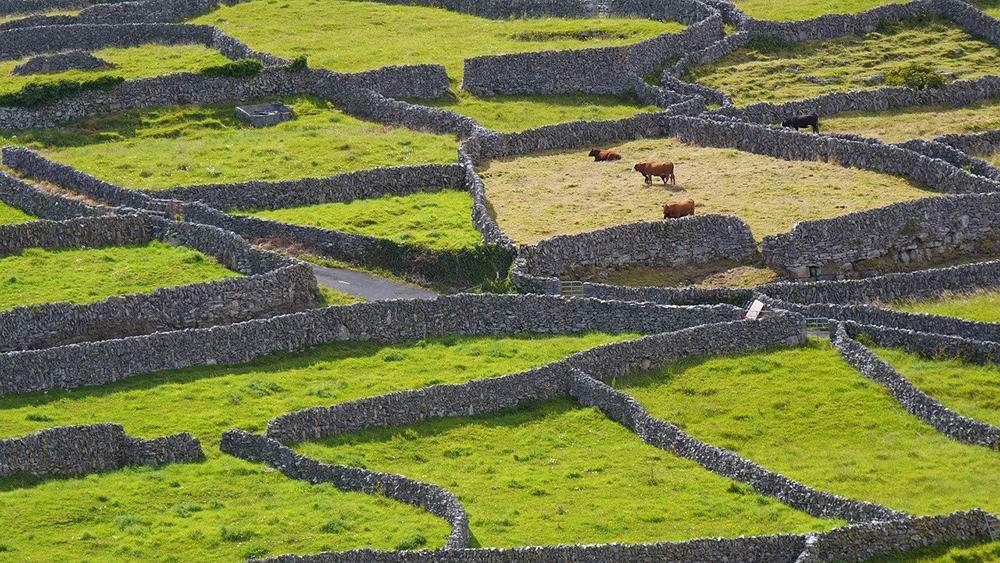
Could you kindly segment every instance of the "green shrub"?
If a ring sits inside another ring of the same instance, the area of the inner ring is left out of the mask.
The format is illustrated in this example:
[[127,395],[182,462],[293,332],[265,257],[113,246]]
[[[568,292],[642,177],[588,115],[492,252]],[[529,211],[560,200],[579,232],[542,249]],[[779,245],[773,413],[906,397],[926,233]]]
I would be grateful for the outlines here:
[[400,551],[407,550],[414,550],[426,545],[427,541],[426,537],[418,534],[410,538],[399,542],[396,546],[396,550]]
[[926,64],[912,62],[896,68],[887,73],[885,83],[888,86],[904,86],[917,89],[938,88],[944,84],[944,76]]
[[263,70],[264,66],[259,60],[247,58],[216,66],[205,67],[198,72],[202,75],[207,76],[239,78],[249,78],[257,75]]
[[115,76],[105,76],[96,79],[87,81],[61,80],[50,82],[34,82],[26,85],[18,91],[0,95],[0,107],[24,107],[31,108],[40,106],[87,91],[96,90],[107,91],[124,82],[124,78]]
[[284,70],[291,72],[299,72],[303,71],[307,69],[307,58],[304,54],[294,59],[289,63],[280,67]]

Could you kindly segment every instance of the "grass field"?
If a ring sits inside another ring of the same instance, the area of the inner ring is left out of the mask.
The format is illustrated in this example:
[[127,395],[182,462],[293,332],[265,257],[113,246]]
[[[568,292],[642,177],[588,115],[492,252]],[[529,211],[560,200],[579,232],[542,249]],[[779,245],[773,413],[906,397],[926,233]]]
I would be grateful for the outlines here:
[[695,286],[706,288],[737,287],[750,287],[779,280],[779,273],[761,265],[744,265],[728,260],[718,260],[700,264],[666,268],[659,268],[644,266],[634,266],[616,270],[576,271],[566,278],[605,284],[639,287],[653,286],[658,287]]
[[378,198],[356,200],[346,203],[330,203],[272,210],[238,212],[261,218],[290,223],[371,235],[436,249],[452,249],[469,247],[482,242],[482,236],[473,226],[471,220],[472,199],[468,192],[456,190],[443,190],[431,193],[419,193],[403,196],[386,195]]
[[[832,217],[908,199],[937,195],[896,177],[819,162],[794,162],[727,149],[693,147],[675,139],[643,140],[610,147],[624,156],[622,161],[593,163],[585,149],[548,152],[491,161],[480,172],[501,228],[520,243],[530,243],[557,235],[584,232],[625,223],[662,220],[661,204],[694,198],[697,214],[735,214],[748,223],[759,241],[763,236],[788,231],[797,221]],[[641,175],[632,169],[634,162],[670,160],[676,164],[677,186],[663,186],[658,177],[654,186],[645,185]]]
[[644,106],[635,99],[595,94],[577,94],[552,96],[532,95],[499,95],[482,98],[461,90],[455,94],[436,100],[412,100],[413,102],[454,111],[474,118],[484,127],[505,132],[516,132],[545,125],[578,120],[605,120],[626,118],[641,112],[652,112],[662,110],[654,106]]
[[18,306],[63,301],[86,303],[98,301],[110,296],[152,291],[158,288],[221,279],[240,275],[222,267],[212,258],[192,249],[178,247],[162,242],[154,241],[145,245],[83,249],[26,249],[20,254],[0,257],[0,310]]
[[40,74],[25,76],[10,75],[16,65],[26,62],[30,57],[0,62],[0,94],[17,91],[29,83],[42,83],[63,80],[91,80],[101,76],[119,76],[128,80],[155,76],[177,72],[194,72],[208,66],[218,65],[231,62],[216,50],[199,45],[178,45],[172,46],[152,44],[127,48],[112,48],[93,51],[92,54],[115,65],[112,69],[72,70],[58,73]]
[[890,143],[895,143],[917,138],[931,138],[946,134],[969,134],[987,130],[1000,129],[1000,99],[994,98],[963,107],[956,107],[948,105],[914,106],[886,110],[845,112],[834,116],[822,118],[820,122],[821,131],[829,133],[847,133],[877,138]]
[[296,445],[296,450],[318,459],[395,473],[444,486],[456,494],[468,510],[472,534],[480,546],[499,546],[680,540],[705,536],[730,536],[829,529],[842,522],[816,519],[706,470],[695,463],[650,446],[594,408],[583,408],[570,399],[556,399],[490,415],[440,419],[410,426],[362,432]]
[[36,218],[19,209],[0,202],[0,224],[11,224],[27,222]]
[[[967,79],[995,73],[1000,60],[1000,49],[972,37],[950,22],[934,19],[920,19],[884,25],[882,31],[833,39],[790,44],[763,40],[735,52],[714,63],[694,67],[688,72],[686,79],[723,90],[731,96],[735,104],[742,105],[760,101],[778,102],[811,97],[832,92],[880,87],[876,85],[867,86],[860,81],[864,77],[887,72],[910,62],[925,63],[940,71],[958,72],[960,78]],[[805,80],[810,76],[836,83],[816,84]]]
[[318,287],[320,291],[324,306],[343,306],[365,301],[365,299],[360,297],[343,292],[335,290],[319,283]]
[[454,136],[425,133],[358,120],[332,108],[327,101],[309,97],[295,97],[284,101],[295,110],[297,118],[272,127],[257,130],[235,119],[232,105],[150,109],[82,120],[61,128],[0,133],[0,144],[19,144],[41,149],[47,156],[124,187],[148,189],[160,189],[178,185],[317,177],[378,166],[454,162],[458,143]]
[[982,478],[1000,472],[1000,453],[953,441],[906,412],[888,392],[850,367],[826,341],[813,340],[808,346],[736,357],[692,359],[622,381],[617,386],[638,399],[654,416],[677,424],[697,438],[734,451],[771,469],[811,486],[840,495],[872,501],[920,515],[977,507],[994,513],[1000,510],[1000,481]]
[[217,26],[256,49],[287,57],[307,55],[311,66],[346,72],[362,71],[389,65],[443,63],[455,84],[460,82],[464,59],[475,56],[518,52],[598,47],[631,43],[660,34],[683,30],[683,24],[635,18],[558,19],[552,18],[493,20],[432,7],[397,5],[349,0],[267,0],[251,4],[223,7],[191,21]]
[[899,311],[925,313],[956,317],[968,320],[987,322],[1000,322],[1000,291],[994,290],[981,290],[966,294],[947,294],[935,299],[906,301],[891,304],[890,308]]
[[873,348],[874,352],[891,365],[902,375],[923,391],[958,413],[1000,427],[1000,366],[994,365],[981,366],[956,360],[929,360],[899,349]]
[[827,14],[858,13],[885,4],[904,2],[908,0],[803,0],[792,3],[782,0],[734,0],[735,5],[749,16],[758,19],[786,21],[791,20],[805,20]]
[[14,14],[0,17],[0,23],[23,19],[28,17],[44,15],[48,16],[69,15],[77,15],[80,10],[69,10],[67,11],[37,12],[23,13]]
[[169,559],[175,552],[179,560],[247,558],[250,550],[267,549],[270,555],[375,546],[391,549],[421,534],[428,548],[443,545],[449,531],[444,521],[402,504],[375,497],[341,493],[329,485],[313,487],[287,479],[271,469],[225,456],[216,449],[221,433],[232,426],[260,433],[268,419],[296,409],[340,402],[397,390],[501,375],[549,363],[577,351],[633,335],[590,334],[573,336],[449,337],[391,345],[368,343],[333,343],[297,353],[282,353],[237,366],[201,367],[162,372],[108,385],[0,398],[0,418],[3,436],[21,435],[52,426],[113,421],[122,424],[130,435],[148,438],[188,430],[201,440],[208,460],[202,463],[170,465],[160,469],[137,468],[73,480],[0,479],[0,523],[6,532],[0,541],[16,560],[31,548],[41,560],[138,557]]

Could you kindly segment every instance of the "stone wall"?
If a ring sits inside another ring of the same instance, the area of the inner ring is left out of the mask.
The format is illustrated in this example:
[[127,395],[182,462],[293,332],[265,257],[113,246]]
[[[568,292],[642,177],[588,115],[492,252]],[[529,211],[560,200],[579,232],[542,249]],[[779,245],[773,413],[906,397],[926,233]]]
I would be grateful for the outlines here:
[[809,563],[821,561],[862,561],[874,556],[909,550],[945,542],[987,540],[993,537],[991,527],[998,525],[996,517],[979,509],[942,515],[845,526],[825,532],[810,534],[788,534],[731,538],[704,538],[686,541],[637,544],[603,544],[500,548],[456,549],[451,548],[411,551],[382,551],[366,549],[305,555],[284,555],[256,560],[271,563],[547,563],[551,561],[628,561],[638,563],[656,563],[664,561],[738,561],[750,563]]
[[105,67],[115,66],[85,51],[77,50],[72,50],[67,52],[53,55],[45,55],[33,57],[24,63],[17,65],[10,74],[17,75],[26,75],[62,72],[73,69],[88,70]]
[[29,474],[37,476],[78,476],[136,465],[160,465],[168,463],[193,462],[204,458],[200,442],[189,433],[183,433],[150,440],[139,439],[128,436],[121,425],[110,423],[49,428],[29,435],[11,438],[0,439],[0,479],[20,474]]
[[904,264],[930,259],[949,252],[969,252],[984,255],[1000,253],[1000,234],[994,220],[1000,209],[1000,194],[967,194],[954,196],[927,198],[896,203],[888,206],[827,219],[797,223],[789,233],[765,237],[761,243],[761,251],[768,266],[786,269],[793,277],[840,277],[864,266],[863,260],[886,259]]
[[330,483],[341,490],[382,496],[419,507],[448,521],[452,529],[446,547],[466,547],[469,539],[468,516],[460,501],[450,491],[432,484],[412,480],[397,474],[376,472],[354,467],[327,465],[296,453],[278,442],[269,438],[234,429],[223,434],[219,448],[224,452],[249,461],[267,463],[291,478],[315,484],[320,483]]
[[112,297],[90,304],[56,303],[16,307],[0,313],[0,351],[37,349],[77,342],[114,338],[166,330],[212,326],[314,308],[320,299],[310,265],[253,249],[237,236],[211,227],[169,222],[142,215],[127,216],[72,219],[60,222],[40,221],[0,227],[0,255],[15,253],[27,248],[99,247],[142,244],[159,240],[196,249],[216,258],[224,267],[247,275],[243,277],[164,288],[151,292]]
[[750,260],[756,254],[756,245],[749,227],[735,216],[715,215],[702,215],[652,222],[642,222],[616,226],[596,231],[573,235],[562,235],[519,248],[515,269],[515,273],[546,277],[562,275],[576,268],[592,266],[613,269],[629,266],[672,267],[689,264],[698,264],[718,259],[739,261]]
[[41,219],[62,220],[85,216],[100,216],[109,213],[104,208],[91,206],[81,201],[46,192],[16,178],[5,172],[0,171],[0,201]]
[[982,365],[1000,363],[1000,342],[977,340],[955,336],[930,333],[898,328],[860,324],[850,321],[842,323],[848,336],[856,339],[861,335],[869,342],[880,347],[899,348],[932,360],[959,359],[964,362]]
[[333,307],[209,328],[154,333],[114,340],[81,343],[39,350],[0,353],[0,395],[102,384],[141,374],[196,365],[238,364],[266,355],[342,340],[396,342],[456,334],[465,336],[532,333],[577,333],[587,331],[658,333],[701,324],[738,319],[741,311],[731,306],[672,307],[538,296],[464,294],[427,301],[420,300],[361,303],[345,307]]
[[266,181],[253,181],[223,184],[211,184],[177,187],[164,190],[143,191],[151,197],[200,202],[220,210],[241,209],[273,209],[336,202],[346,202],[389,195],[399,196],[422,192],[433,192],[445,189],[464,189],[465,168],[457,164],[430,164],[409,166],[382,167],[333,175],[325,178],[307,178],[272,182]]
[[967,154],[978,155],[990,155],[996,152],[1000,147],[1000,130],[991,130],[977,133],[965,134],[949,134],[940,136],[933,139],[935,141],[952,147]]
[[831,340],[844,359],[869,379],[885,387],[907,411],[952,439],[975,445],[983,446],[1000,451],[1000,428],[961,415],[949,409],[919,389],[893,369],[890,365],[880,358],[859,342],[849,337],[841,324]]
[[932,140],[915,139],[896,145],[903,148],[917,152],[933,158],[941,159],[957,167],[962,168],[976,175],[995,181],[1000,181],[1000,169],[982,159],[976,158],[947,144]]

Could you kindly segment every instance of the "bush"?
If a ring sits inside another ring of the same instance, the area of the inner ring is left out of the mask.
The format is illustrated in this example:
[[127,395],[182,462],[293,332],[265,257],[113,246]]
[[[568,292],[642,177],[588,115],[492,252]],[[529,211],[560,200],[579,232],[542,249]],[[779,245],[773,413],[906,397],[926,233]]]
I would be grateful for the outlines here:
[[904,86],[917,89],[934,88],[940,88],[944,83],[944,76],[930,67],[929,65],[912,62],[894,69],[886,74],[885,84],[888,86]]
[[19,107],[34,108],[87,91],[96,90],[107,91],[112,89],[124,82],[124,78],[115,76],[105,76],[96,79],[87,81],[63,80],[51,82],[36,82],[27,84],[18,91],[0,95],[0,107]]
[[294,59],[289,63],[280,67],[284,70],[291,72],[299,72],[303,71],[307,69],[307,59],[305,55],[301,55]]
[[247,58],[216,66],[205,67],[198,72],[205,76],[240,78],[250,78],[260,73],[264,67],[263,63],[255,59]]

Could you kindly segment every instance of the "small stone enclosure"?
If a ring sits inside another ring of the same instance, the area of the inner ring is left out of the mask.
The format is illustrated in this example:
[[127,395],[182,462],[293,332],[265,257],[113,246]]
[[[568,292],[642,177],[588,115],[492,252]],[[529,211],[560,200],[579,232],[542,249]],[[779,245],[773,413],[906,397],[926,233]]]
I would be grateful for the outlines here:
[[237,106],[235,109],[235,114],[237,118],[248,123],[252,126],[257,128],[273,126],[279,123],[293,119],[295,116],[294,111],[289,107],[279,102],[270,102],[246,106]]

